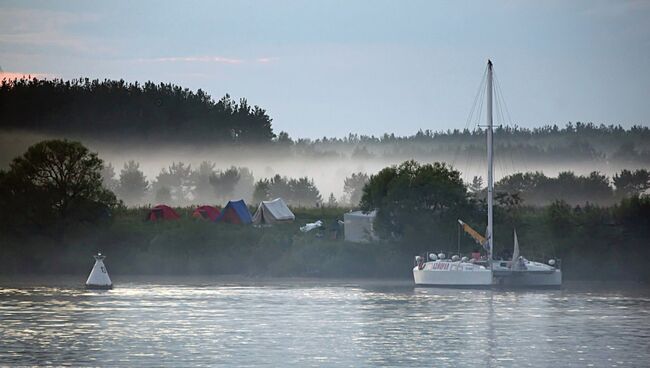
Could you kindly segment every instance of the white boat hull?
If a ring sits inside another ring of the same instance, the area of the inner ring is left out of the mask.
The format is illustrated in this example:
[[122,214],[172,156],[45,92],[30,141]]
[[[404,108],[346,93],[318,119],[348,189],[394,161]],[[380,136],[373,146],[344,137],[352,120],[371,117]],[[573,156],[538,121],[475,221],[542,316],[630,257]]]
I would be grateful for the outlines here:
[[492,271],[486,266],[464,262],[432,261],[413,267],[413,275],[415,284],[421,286],[456,287],[488,287],[492,286],[503,287],[525,287],[556,288],[562,286],[562,270],[540,263],[526,261],[526,269],[516,271],[510,270],[510,262],[494,261]]
[[483,287],[492,285],[493,281],[492,274],[490,270],[483,268],[469,271],[461,269],[455,270],[443,270],[431,269],[431,263],[427,263],[424,269],[419,269],[416,265],[413,269],[414,280],[416,285],[427,286],[465,287]]
[[524,259],[523,265],[523,269],[519,270],[511,270],[510,267],[511,262],[497,261],[493,261],[494,280],[496,285],[510,287],[560,287],[562,284],[562,274],[561,270],[549,265],[539,262],[529,261]]

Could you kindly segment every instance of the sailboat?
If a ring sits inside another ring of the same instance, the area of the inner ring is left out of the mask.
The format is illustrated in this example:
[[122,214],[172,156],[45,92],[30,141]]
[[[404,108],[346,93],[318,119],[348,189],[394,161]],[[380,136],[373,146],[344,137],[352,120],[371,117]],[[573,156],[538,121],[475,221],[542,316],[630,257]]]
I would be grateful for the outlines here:
[[494,285],[515,286],[558,287],[562,282],[562,272],[556,265],[554,260],[550,260],[548,264],[530,261],[519,255],[518,240],[514,232],[514,258],[510,261],[494,261],[493,252],[494,247],[493,224],[494,181],[493,174],[493,67],[492,62],[488,60],[487,69],[486,96],[487,114],[487,159],[488,163],[487,182],[487,225],[486,236],[482,235],[460,220],[459,223],[465,232],[474,238],[487,252],[487,257],[483,259],[477,251],[471,259],[455,255],[448,259],[444,253],[431,253],[424,256],[416,256],[413,271],[415,285],[459,287],[490,287]]

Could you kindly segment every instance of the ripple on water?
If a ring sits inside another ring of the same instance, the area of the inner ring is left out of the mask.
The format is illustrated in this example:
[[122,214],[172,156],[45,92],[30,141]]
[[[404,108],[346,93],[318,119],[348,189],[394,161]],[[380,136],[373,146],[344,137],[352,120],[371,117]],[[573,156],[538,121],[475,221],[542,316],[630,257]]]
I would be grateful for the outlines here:
[[109,292],[87,291],[74,286],[12,285],[0,289],[0,365],[14,365],[209,366],[518,366],[643,366],[650,358],[648,350],[650,323],[648,293],[562,290],[526,292],[414,288],[408,283],[385,286],[378,282],[299,281],[289,280],[222,282],[216,280],[188,283],[181,279],[161,284],[148,282],[124,283]]

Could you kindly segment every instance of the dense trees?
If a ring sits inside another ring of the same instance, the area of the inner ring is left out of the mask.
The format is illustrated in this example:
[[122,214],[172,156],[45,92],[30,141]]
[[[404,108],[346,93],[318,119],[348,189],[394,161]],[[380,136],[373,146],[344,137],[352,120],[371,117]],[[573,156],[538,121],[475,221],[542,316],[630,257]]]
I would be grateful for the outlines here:
[[593,172],[586,176],[576,175],[572,172],[561,172],[556,178],[548,177],[541,172],[527,173],[518,173],[505,177],[495,184],[497,195],[517,195],[525,204],[534,205],[546,205],[558,200],[561,200],[573,205],[582,205],[586,203],[593,203],[609,205],[623,198],[644,193],[650,186],[650,174],[645,168],[633,171],[623,170],[612,178],[611,183],[608,177],[597,172]]
[[650,172],[645,169],[641,169],[634,171],[635,172],[625,169],[613,177],[613,182],[616,188],[616,191],[619,195],[624,196],[638,195],[645,192],[646,190],[650,189]]
[[[526,168],[535,165],[556,164],[598,164],[602,166],[612,165],[634,167],[650,164],[650,127],[634,126],[628,129],[619,126],[577,122],[569,123],[561,128],[556,125],[549,125],[531,129],[518,127],[502,126],[495,129],[494,140],[497,163],[506,164]],[[485,131],[480,129],[455,130],[442,131],[425,130],[409,136],[396,136],[392,134],[385,134],[381,136],[371,136],[352,134],[342,138],[300,139],[293,141],[287,136],[283,137],[284,147],[291,146],[295,155],[321,157],[347,157],[356,161],[387,159],[410,159],[415,158],[421,161],[474,162],[485,162]]]
[[450,228],[455,229],[456,219],[460,218],[468,208],[470,202],[466,188],[460,177],[460,173],[443,163],[425,164],[421,165],[414,161],[407,161],[397,166],[387,167],[371,177],[368,183],[364,188],[360,206],[367,211],[378,209],[376,227],[384,238],[394,238],[403,239],[412,246],[422,246],[415,244],[422,240],[439,239],[439,234],[448,232],[443,228]]
[[[280,197],[293,204],[310,207],[323,203],[323,197],[311,178],[290,178],[279,175],[266,179],[256,180],[249,168],[232,166],[225,169],[217,169],[215,163],[204,160],[195,168],[182,162],[175,162],[161,170],[150,185],[137,162],[131,160],[125,163],[117,181],[111,164],[102,167],[102,178],[104,187],[114,192],[129,206],[163,202],[174,205],[209,204],[224,204],[227,200],[240,198],[253,203]],[[611,205],[623,198],[643,194],[650,189],[650,173],[645,169],[630,170],[624,169],[610,178],[595,171],[587,175],[578,175],[570,171],[562,172],[556,177],[547,176],[541,172],[518,173],[506,176],[496,183],[495,200],[504,207],[516,207],[522,205],[546,206],[557,200],[565,201],[570,205],[583,205],[587,203],[605,205]],[[369,182],[369,176],[362,172],[352,174],[343,180],[343,196],[336,200],[337,204],[354,207],[359,206],[364,186]],[[473,200],[484,200],[486,189],[482,178],[476,175],[471,182],[465,184]],[[329,196],[324,202],[330,203]]]
[[[285,131],[276,137],[272,128],[272,120],[265,110],[242,99],[237,102],[227,95],[216,101],[200,89],[195,91],[169,84],[143,83],[128,83],[124,81],[77,79],[71,81],[24,79],[0,82],[0,109],[3,113],[0,128],[89,137],[100,140],[111,140],[115,138],[196,143],[227,143],[238,144],[268,142],[284,152],[293,151],[294,155],[317,157],[349,157],[356,160],[370,160],[388,158],[452,161],[460,155],[477,161],[484,157],[485,131],[480,129],[436,131],[424,130],[410,136],[397,136],[387,133],[379,137],[353,134],[343,138],[293,139]],[[530,165],[535,164],[561,162],[594,162],[639,167],[650,163],[650,127],[636,126],[626,129],[621,126],[576,122],[564,126],[550,125],[529,129],[513,126],[503,126],[495,129],[495,149],[499,156]]]
[[307,177],[297,178],[289,178],[285,176],[276,175],[269,179],[261,179],[255,185],[255,190],[253,196],[254,201],[267,200],[280,197],[284,199],[287,204],[299,207],[314,207],[322,204],[322,197],[319,191],[314,184],[313,180]]
[[91,152],[80,143],[63,140],[48,140],[33,145],[20,157],[15,158],[10,165],[9,170],[0,172],[0,209],[2,226],[35,226],[42,229],[54,231],[56,236],[61,237],[70,222],[91,222],[107,215],[107,210],[114,207],[118,204],[114,194],[103,186],[102,177],[103,162],[96,154]]
[[124,138],[173,141],[244,143],[268,142],[275,137],[271,125],[272,120],[263,108],[249,105],[245,98],[235,103],[228,94],[216,102],[201,89],[194,92],[172,84],[138,83],[128,83],[124,81],[79,79],[67,81],[53,80],[22,79],[0,82],[0,109],[3,113],[3,118],[0,122],[0,129],[16,129],[52,133],[74,134],[109,139],[116,136]]

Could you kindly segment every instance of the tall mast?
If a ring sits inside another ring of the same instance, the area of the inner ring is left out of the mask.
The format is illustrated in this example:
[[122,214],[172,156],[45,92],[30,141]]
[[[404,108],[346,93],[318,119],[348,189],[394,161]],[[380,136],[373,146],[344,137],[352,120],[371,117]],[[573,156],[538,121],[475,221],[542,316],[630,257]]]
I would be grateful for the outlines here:
[[487,230],[488,252],[488,258],[491,264],[493,249],[493,186],[493,127],[492,104],[492,98],[493,86],[492,88],[493,77],[492,62],[488,59],[487,90],[487,155],[488,165],[487,188],[488,221]]

